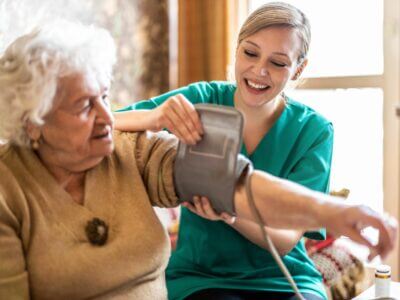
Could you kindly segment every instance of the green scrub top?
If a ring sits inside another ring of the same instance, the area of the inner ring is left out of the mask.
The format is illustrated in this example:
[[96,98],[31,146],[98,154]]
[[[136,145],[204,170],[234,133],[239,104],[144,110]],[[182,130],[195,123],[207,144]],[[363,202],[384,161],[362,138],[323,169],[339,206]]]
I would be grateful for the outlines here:
[[[292,289],[269,252],[254,244],[228,225],[221,221],[212,221],[202,218],[182,207],[177,249],[173,252],[166,271],[169,299],[182,299],[197,291],[210,288],[217,288],[292,292]],[[330,122],[310,108],[289,98],[281,115],[273,126],[263,138],[250,156],[243,145],[241,152],[253,161],[254,167],[279,177],[291,180],[312,189],[324,192],[328,191],[333,141],[333,128]],[[144,101],[138,102],[123,109],[123,111],[135,109],[153,109],[175,94],[182,92],[191,103],[211,103],[234,107],[234,95],[237,85],[226,82],[199,82]],[[303,239],[283,259],[301,292],[308,292],[326,299],[326,296],[321,276],[306,253]],[[314,239],[325,239],[325,230],[307,232],[304,236]]]

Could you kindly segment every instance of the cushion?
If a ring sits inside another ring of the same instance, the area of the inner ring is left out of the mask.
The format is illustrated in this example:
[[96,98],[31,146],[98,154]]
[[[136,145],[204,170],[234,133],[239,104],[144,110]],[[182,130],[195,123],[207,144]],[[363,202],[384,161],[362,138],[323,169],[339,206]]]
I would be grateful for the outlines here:
[[334,300],[345,299],[351,299],[360,293],[359,287],[364,278],[365,274],[364,266],[360,260],[350,253],[348,249],[333,242],[327,246],[319,249],[310,254],[310,257],[321,274],[325,285],[329,289]]

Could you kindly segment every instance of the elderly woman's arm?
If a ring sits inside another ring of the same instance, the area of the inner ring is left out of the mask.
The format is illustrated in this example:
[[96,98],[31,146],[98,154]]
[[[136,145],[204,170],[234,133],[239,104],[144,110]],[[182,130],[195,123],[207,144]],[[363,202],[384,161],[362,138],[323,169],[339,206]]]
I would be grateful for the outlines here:
[[179,205],[179,200],[176,194],[173,177],[174,164],[176,153],[176,149],[178,141],[175,136],[164,131],[156,132],[157,133],[146,131],[137,133],[135,143],[135,152],[136,162],[140,173],[147,190],[149,198],[153,206],[164,207],[175,207]]
[[[367,246],[371,249],[370,259],[379,254],[384,257],[394,248],[397,232],[397,222],[393,220],[387,220],[374,211],[364,206],[353,206],[345,204],[344,201],[338,201],[333,197],[310,190],[298,184],[278,178],[261,171],[254,171],[251,180],[251,187],[255,204],[261,215],[264,224],[271,227],[304,230],[311,230],[324,227],[336,236],[344,235],[359,243]],[[238,217],[253,221],[257,220],[251,207],[243,184],[239,184],[236,190],[234,201]],[[378,245],[372,245],[362,234],[362,229],[370,225],[379,230],[379,241]]]
[[[262,216],[264,224],[270,227],[285,229],[308,230],[315,230],[322,227],[327,228],[332,234],[345,235],[357,242],[366,245],[372,250],[371,257],[377,254],[384,256],[393,248],[397,226],[390,226],[380,215],[365,207],[359,206],[350,206],[327,195],[313,191],[298,184],[278,178],[261,171],[256,170],[252,175],[251,184],[255,203]],[[154,206],[167,207],[177,206],[179,202],[174,190],[173,172],[177,141],[175,137],[165,132],[154,133],[148,132],[138,133],[136,147],[137,163],[148,192],[150,200]],[[243,183],[238,183],[235,194],[235,206],[238,217],[254,222],[258,221],[249,204]],[[377,246],[372,245],[361,235],[361,229],[366,226],[372,226],[380,231],[380,240]]]
[[29,293],[28,274],[26,270],[25,259],[21,241],[19,234],[21,230],[20,226],[21,226],[13,212],[0,192],[0,299],[29,299]]

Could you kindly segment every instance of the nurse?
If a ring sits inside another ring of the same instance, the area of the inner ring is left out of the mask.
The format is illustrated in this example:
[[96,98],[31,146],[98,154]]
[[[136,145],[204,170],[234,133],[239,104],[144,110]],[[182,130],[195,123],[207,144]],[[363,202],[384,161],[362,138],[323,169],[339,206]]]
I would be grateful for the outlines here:
[[[307,55],[310,43],[310,27],[308,19],[300,10],[286,3],[275,2],[263,5],[249,16],[242,27],[238,36],[235,67],[235,82],[198,82],[150,99],[133,104],[116,115],[116,129],[137,131],[167,129],[185,143],[194,144],[201,139],[202,131],[201,123],[193,105],[197,103],[210,103],[234,107],[242,112],[245,120],[242,153],[250,159],[256,168],[280,177],[291,180],[312,189],[324,192],[328,192],[333,140],[332,124],[312,109],[286,96],[284,91],[290,81],[297,80],[307,65]],[[234,220],[215,214],[206,198],[197,198],[194,205],[186,204],[182,211],[177,250],[172,254],[167,271],[167,284],[170,299],[295,299],[292,289],[270,254],[262,238],[257,224],[239,219]],[[306,299],[326,299],[321,277],[306,252],[302,238],[325,239],[325,231],[308,232],[267,228],[268,232],[302,293]],[[226,222],[211,222],[220,219]]]

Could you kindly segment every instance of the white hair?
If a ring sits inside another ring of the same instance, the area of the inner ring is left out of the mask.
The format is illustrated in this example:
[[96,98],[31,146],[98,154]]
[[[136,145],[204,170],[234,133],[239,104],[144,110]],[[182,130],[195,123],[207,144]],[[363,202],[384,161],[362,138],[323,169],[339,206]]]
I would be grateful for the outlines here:
[[58,21],[46,25],[18,38],[10,44],[0,58],[0,138],[19,145],[29,145],[29,139],[24,128],[28,121],[35,125],[43,125],[45,115],[51,110],[58,87],[59,79],[76,72],[93,75],[99,83],[109,84],[112,77],[112,69],[116,59],[115,44],[108,31],[92,26],[88,26],[67,21]]

